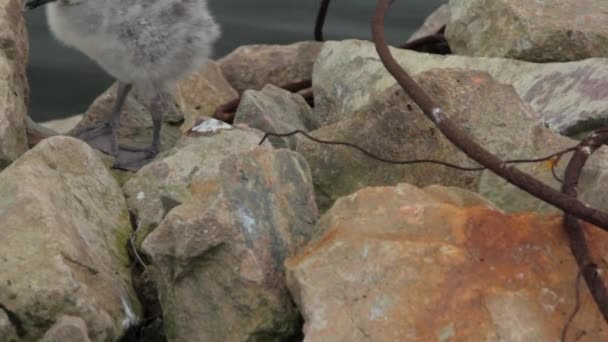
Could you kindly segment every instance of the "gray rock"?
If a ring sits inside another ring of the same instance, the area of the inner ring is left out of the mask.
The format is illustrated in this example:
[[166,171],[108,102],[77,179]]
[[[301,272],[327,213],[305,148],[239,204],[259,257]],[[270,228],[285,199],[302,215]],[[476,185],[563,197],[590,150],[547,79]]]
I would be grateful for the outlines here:
[[191,181],[193,198],[171,210],[156,229],[144,240],[142,248],[152,259],[152,270],[158,286],[168,339],[174,341],[217,341],[282,340],[296,332],[298,314],[289,297],[284,281],[283,260],[294,253],[315,234],[314,225],[317,215],[309,171],[305,160],[296,153],[285,149],[275,150],[268,147],[257,147],[251,151],[227,158],[221,163],[217,177]]
[[219,61],[222,71],[231,85],[240,93],[248,89],[260,90],[266,83],[279,86],[311,79],[313,64],[322,46],[320,42],[299,42],[288,45],[249,45],[240,47]]
[[535,1],[523,0],[450,0],[449,5],[450,18],[446,30],[446,36],[453,53],[472,56],[503,57],[538,62],[579,60],[594,57],[608,57],[608,3],[603,0],[589,0],[585,1],[569,0]]
[[[457,126],[489,151],[504,159],[537,158],[576,145],[576,141],[561,136],[538,124],[537,116],[526,103],[522,101],[512,87],[496,82],[487,73],[457,69],[431,70],[417,75],[415,79],[436,100]],[[324,212],[336,199],[368,186],[389,185],[406,182],[419,186],[438,184],[460,187],[479,192],[504,210],[509,211],[554,209],[544,202],[522,192],[490,172],[465,172],[431,164],[399,165],[380,163],[351,148],[323,145],[303,139],[298,144],[298,150],[307,160],[311,168],[319,207]],[[438,160],[464,166],[477,166],[445,138],[397,85],[368,97],[373,99],[366,106],[354,111],[346,118],[310,133],[317,138],[352,142],[381,157],[397,160],[427,159]],[[600,208],[607,208],[608,195],[594,184],[601,184],[607,175],[608,159],[602,148],[592,159],[582,178],[586,185],[579,188],[583,200]],[[546,162],[516,166],[559,189],[560,184],[554,179]],[[562,160],[558,173],[562,171],[568,160],[568,155]]]
[[217,107],[231,100],[238,98],[238,94],[228,82],[222,73],[219,63],[211,61],[204,65],[202,69],[192,74],[183,80],[178,82],[174,96],[176,102],[184,116],[184,122],[181,127],[183,133],[192,127],[194,123],[206,117],[212,117]]
[[16,159],[28,149],[28,141],[26,133],[27,101],[29,91],[25,72],[29,48],[25,22],[22,12],[22,2],[18,0],[0,0],[0,100],[0,156],[0,171],[8,164]]
[[[578,62],[537,64],[498,58],[475,58],[460,56],[440,56],[393,49],[392,53],[397,60],[408,72],[415,74],[428,70],[446,68],[459,68],[486,71],[499,82],[512,85],[520,96],[530,104],[534,110],[539,113],[544,124],[556,131],[569,134],[588,129],[595,124],[608,120],[608,59],[604,58],[590,59]],[[333,123],[366,105],[380,93],[396,84],[395,80],[386,71],[379,60],[373,44],[361,41],[352,40],[340,42],[327,42],[320,53],[314,71],[315,115],[321,118],[325,124]]]
[[139,302],[131,289],[130,265],[126,245],[131,229],[127,208],[121,189],[93,150],[85,143],[73,138],[59,136],[45,139],[0,173],[0,234],[3,238],[0,253],[0,303],[14,314],[25,334],[19,338],[24,341],[38,340],[62,315],[78,316],[85,322],[89,337],[93,341],[117,340],[129,325],[135,323],[139,314]]
[[[285,133],[297,130],[307,131],[318,128],[319,124],[315,119],[311,108],[301,96],[268,84],[261,91],[249,90],[244,92],[233,122],[247,125],[265,132],[280,133]],[[270,137],[269,140],[276,148],[289,148],[294,150],[296,145],[296,136],[282,138],[278,137]]]
[[45,334],[40,341],[43,342],[56,342],[73,341],[90,342],[87,331],[86,324],[82,318],[70,316],[62,316],[57,321]]
[[[123,186],[129,208],[137,216],[137,235],[138,247],[145,236],[156,227],[174,205],[183,203],[192,199],[192,180],[196,179],[201,185],[207,180],[215,183],[220,176],[220,165],[223,160],[249,150],[258,145],[263,136],[260,132],[244,127],[232,126],[222,129],[218,127],[216,131],[203,135],[192,133],[183,137],[179,140],[174,148],[162,154],[154,161],[144,167]],[[210,119],[206,122],[219,122],[214,119]]]
[[[537,126],[535,115],[509,86],[498,84],[485,73],[452,69],[427,71],[416,76],[416,80],[435,98],[439,100],[446,113],[477,141],[502,157],[517,158],[528,154],[535,155],[530,141],[544,129]],[[464,166],[478,166],[447,140],[398,86],[394,86],[371,97],[371,101],[366,106],[354,111],[346,118],[311,133],[315,138],[352,142],[380,157],[396,160],[433,159]],[[475,190],[479,179],[479,172],[466,172],[431,164],[397,165],[379,162],[351,148],[319,144],[302,138],[298,143],[298,150],[307,160],[311,167],[319,208],[324,212],[338,198],[368,186],[389,185],[405,182],[421,186],[440,184]],[[506,108],[511,115],[503,115]]]

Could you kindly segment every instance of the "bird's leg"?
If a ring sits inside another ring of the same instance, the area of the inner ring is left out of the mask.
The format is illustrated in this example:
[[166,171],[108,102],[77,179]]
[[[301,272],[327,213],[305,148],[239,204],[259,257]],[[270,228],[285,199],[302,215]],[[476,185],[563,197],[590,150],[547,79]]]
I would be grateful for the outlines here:
[[118,154],[118,130],[120,123],[121,112],[129,92],[132,88],[132,85],[119,82],[118,87],[116,100],[113,108],[111,114],[109,123],[110,123],[112,138],[112,154],[115,158]]
[[118,141],[118,130],[120,122],[120,118],[123,107],[127,97],[132,87],[130,84],[119,82],[116,97],[113,108],[108,121],[96,124],[89,127],[86,127],[74,133],[74,136],[86,142],[92,147],[98,149],[115,157],[117,157],[119,152]]
[[113,167],[132,171],[136,171],[154,159],[154,157],[160,152],[160,133],[162,125],[162,118],[167,107],[167,94],[160,92],[152,99],[150,107],[150,113],[152,117],[153,125],[152,143],[147,147],[143,147],[124,145],[119,145],[119,149],[120,153],[114,163]]
[[160,152],[160,133],[162,125],[162,119],[164,114],[167,109],[167,95],[161,92],[156,95],[152,101],[151,110],[151,114],[153,122],[153,137],[150,149],[156,153]]

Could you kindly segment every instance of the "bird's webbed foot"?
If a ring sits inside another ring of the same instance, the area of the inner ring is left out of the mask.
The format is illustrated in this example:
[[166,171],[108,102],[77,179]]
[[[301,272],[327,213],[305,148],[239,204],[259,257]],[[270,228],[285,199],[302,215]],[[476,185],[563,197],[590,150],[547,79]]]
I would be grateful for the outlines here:
[[118,154],[118,148],[115,135],[110,122],[103,122],[87,127],[85,127],[73,133],[71,135],[88,143],[92,148],[97,149],[105,153],[115,156]]
[[124,145],[120,145],[112,167],[118,169],[126,170],[136,172],[155,158],[158,153],[158,148],[153,146],[143,147]]

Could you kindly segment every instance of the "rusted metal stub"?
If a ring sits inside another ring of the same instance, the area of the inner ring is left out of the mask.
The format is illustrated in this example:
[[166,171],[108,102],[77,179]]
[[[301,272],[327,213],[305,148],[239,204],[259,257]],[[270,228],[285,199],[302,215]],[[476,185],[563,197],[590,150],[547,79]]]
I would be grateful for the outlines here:
[[[569,213],[564,212],[564,228],[569,237],[571,249],[581,273],[604,319],[608,322],[608,292],[598,265],[593,259],[587,242],[583,226],[578,218]],[[581,142],[569,162],[565,171],[563,184],[561,189],[563,193],[575,199],[578,195],[578,183],[585,164],[591,155],[600,147],[608,141],[608,127],[596,131],[591,134]]]

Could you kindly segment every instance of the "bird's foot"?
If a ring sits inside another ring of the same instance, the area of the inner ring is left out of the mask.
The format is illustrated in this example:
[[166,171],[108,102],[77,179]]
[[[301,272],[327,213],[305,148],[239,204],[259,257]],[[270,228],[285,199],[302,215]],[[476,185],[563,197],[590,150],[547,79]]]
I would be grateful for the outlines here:
[[103,122],[88,127],[82,128],[71,135],[86,142],[93,148],[97,149],[105,153],[116,156],[118,152],[118,148],[117,145],[110,122]]
[[118,169],[136,172],[154,159],[159,152],[158,148],[153,146],[143,147],[124,145],[120,145],[112,167]]
[[86,127],[72,134],[75,137],[87,142],[92,148],[97,149],[107,154],[114,156],[113,168],[136,172],[155,158],[159,151],[159,149],[153,146],[143,147],[118,144],[112,130],[110,122],[104,122],[88,127]]

